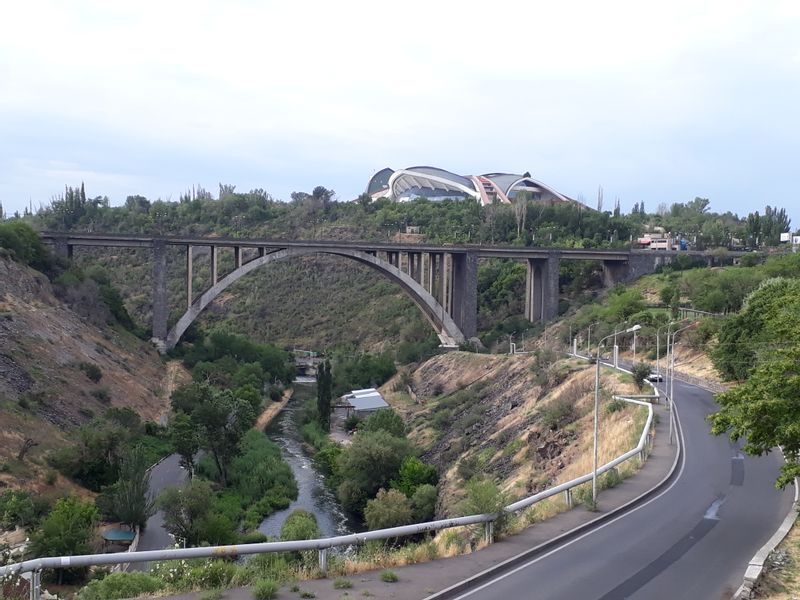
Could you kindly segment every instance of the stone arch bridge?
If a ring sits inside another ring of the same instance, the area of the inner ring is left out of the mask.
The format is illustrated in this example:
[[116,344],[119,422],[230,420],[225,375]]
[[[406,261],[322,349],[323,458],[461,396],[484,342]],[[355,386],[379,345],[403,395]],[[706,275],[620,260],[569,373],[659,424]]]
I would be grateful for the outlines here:
[[[476,335],[477,317],[477,267],[479,258],[504,258],[524,261],[527,266],[525,317],[533,322],[550,320],[558,315],[559,268],[561,259],[602,261],[605,284],[610,285],[631,280],[653,271],[676,255],[685,252],[613,249],[565,249],[466,245],[462,246],[331,241],[288,241],[261,239],[204,237],[158,237],[139,235],[45,232],[41,239],[51,244],[59,255],[71,258],[74,246],[121,248],[151,248],[153,257],[152,326],[153,341],[162,351],[172,349],[194,320],[224,290],[254,269],[277,261],[317,254],[324,254],[348,258],[375,270],[399,285],[421,311],[435,330],[444,346],[455,346]],[[186,265],[186,310],[172,328],[168,328],[169,303],[167,281],[167,246],[177,246],[184,250]],[[194,261],[199,251],[209,252],[211,274],[210,285],[197,296],[194,291]],[[223,275],[218,271],[220,249],[233,249],[233,270]],[[713,264],[713,256],[700,252],[688,252]]]

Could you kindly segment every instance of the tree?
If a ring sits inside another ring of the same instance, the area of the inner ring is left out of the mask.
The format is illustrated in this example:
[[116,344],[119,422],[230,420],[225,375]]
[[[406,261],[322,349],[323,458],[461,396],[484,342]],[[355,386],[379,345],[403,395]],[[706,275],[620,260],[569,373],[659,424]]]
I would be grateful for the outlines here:
[[219,481],[223,486],[227,486],[229,481],[228,468],[230,462],[238,452],[239,441],[253,424],[256,416],[251,405],[246,401],[237,398],[229,391],[213,393],[211,399],[197,407],[192,414],[192,420],[199,427],[201,439],[205,448],[211,453],[216,465]]
[[196,546],[202,541],[204,521],[211,511],[213,499],[213,491],[210,483],[199,479],[194,479],[179,487],[170,487],[163,491],[156,501],[157,506],[164,513],[164,528],[177,539],[184,541],[187,546]]
[[[42,520],[39,530],[35,532],[31,539],[31,552],[35,557],[77,555],[91,553],[91,548],[90,542],[94,534],[94,529],[99,517],[96,507],[90,503],[85,503],[74,497],[67,497],[58,501],[51,512]],[[58,570],[58,577],[59,584],[63,583],[65,570]],[[85,569],[69,572],[67,575],[81,575],[85,573]]]
[[180,465],[189,472],[191,478],[194,476],[195,466],[195,458],[200,446],[200,441],[197,428],[189,416],[179,411],[173,418],[170,424],[169,435],[175,451],[180,457]]
[[369,530],[390,528],[409,524],[413,522],[413,514],[410,501],[404,494],[396,490],[391,490],[380,489],[375,499],[368,501],[364,510],[364,516]]
[[150,480],[149,467],[146,453],[139,445],[126,452],[121,461],[119,480],[112,486],[111,497],[111,504],[115,517],[120,521],[133,527],[144,527],[148,519],[155,513],[155,506],[150,491]]
[[383,430],[359,433],[351,446],[344,450],[340,458],[339,472],[344,482],[338,487],[338,495],[346,510],[354,514],[362,513],[366,500],[373,497],[380,488],[388,488],[390,480],[396,477],[405,458],[412,454],[412,447],[405,438],[396,437]]
[[434,518],[436,510],[436,505],[438,498],[438,492],[435,485],[427,484],[423,484],[417,488],[411,498],[411,505],[415,522],[422,522],[428,521]]
[[359,432],[370,432],[385,431],[396,437],[403,437],[405,434],[405,425],[401,416],[391,409],[380,409],[372,414],[358,425]]
[[732,442],[742,438],[747,440],[743,449],[749,454],[762,455],[770,452],[778,446],[782,448],[785,459],[776,486],[783,487],[793,483],[795,477],[800,476],[800,414],[800,404],[797,400],[800,396],[800,344],[796,343],[790,347],[771,351],[771,358],[758,364],[745,383],[720,394],[716,398],[721,407],[720,411],[710,416],[713,434],[728,433]]
[[392,480],[391,484],[392,488],[400,491],[410,498],[412,497],[419,486],[427,484],[435,485],[438,481],[438,476],[435,468],[425,463],[415,456],[409,456],[403,462],[399,470],[399,475],[397,480]]
[[330,419],[332,396],[332,386],[333,382],[330,361],[326,360],[319,368],[317,374],[317,406],[320,425],[324,431],[330,431]]

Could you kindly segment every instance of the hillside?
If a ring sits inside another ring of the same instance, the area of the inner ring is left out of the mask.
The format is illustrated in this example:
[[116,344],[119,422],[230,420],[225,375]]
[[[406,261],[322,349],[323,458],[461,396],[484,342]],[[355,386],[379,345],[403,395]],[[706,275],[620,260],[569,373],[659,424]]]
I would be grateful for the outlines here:
[[[47,470],[44,457],[48,452],[66,444],[70,430],[102,414],[110,407],[130,407],[145,420],[158,421],[167,409],[168,401],[162,389],[166,370],[163,362],[152,346],[120,328],[114,328],[76,313],[55,295],[53,288],[45,275],[0,256],[0,408],[0,486],[33,488],[41,483]],[[36,444],[22,461],[17,460],[17,454],[28,437]],[[67,485],[63,479],[58,485]]]
[[[509,356],[454,352],[435,356],[411,371],[400,373],[382,388],[392,407],[402,414],[410,429],[410,438],[423,452],[422,459],[437,466],[440,473],[439,514],[450,514],[463,493],[464,483],[477,473],[488,473],[497,479],[499,486],[514,498],[528,495],[585,473],[590,469],[594,368],[584,361],[557,358],[554,352],[543,350],[536,354]],[[601,421],[602,439],[610,441],[600,449],[600,459],[605,461],[636,445],[643,424],[644,412],[627,405],[604,411]],[[609,373],[603,374],[604,402],[614,393],[636,393],[630,378]]]

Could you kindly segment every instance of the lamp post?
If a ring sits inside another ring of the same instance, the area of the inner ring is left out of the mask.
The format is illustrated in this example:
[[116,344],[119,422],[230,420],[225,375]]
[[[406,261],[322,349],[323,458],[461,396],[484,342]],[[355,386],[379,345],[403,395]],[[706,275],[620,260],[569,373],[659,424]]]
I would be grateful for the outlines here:
[[669,392],[668,396],[669,400],[668,406],[670,411],[669,426],[669,443],[673,444],[673,433],[675,429],[674,422],[674,374],[675,358],[674,354],[675,336],[679,333],[693,326],[693,324],[687,325],[671,333],[671,327],[675,322],[669,324],[667,332],[667,352],[669,357],[668,361],[669,377]]
[[670,327],[675,322],[671,322],[666,325],[662,325],[657,328],[657,355],[656,372],[660,382],[661,377],[660,362],[660,330],[665,327]]
[[[597,493],[598,444],[599,414],[600,386],[600,375],[601,349],[603,342],[613,336],[616,343],[616,336],[618,333],[615,326],[615,332],[601,339],[598,343],[596,361],[594,408],[593,450],[592,498],[593,504],[596,503]],[[642,327],[637,324],[620,333],[629,333],[638,331]]]
[[593,323],[588,326],[587,343],[587,354],[591,355],[591,346],[590,348],[591,340],[591,330],[593,326],[599,324],[599,321]]

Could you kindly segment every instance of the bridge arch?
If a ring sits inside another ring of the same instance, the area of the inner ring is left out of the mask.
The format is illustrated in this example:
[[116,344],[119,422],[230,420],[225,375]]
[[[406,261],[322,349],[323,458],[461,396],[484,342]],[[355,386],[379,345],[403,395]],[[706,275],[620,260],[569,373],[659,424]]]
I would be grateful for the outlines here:
[[292,247],[281,249],[256,258],[244,264],[221,279],[197,298],[167,334],[165,343],[167,351],[174,347],[188,328],[211,302],[228,287],[250,272],[257,268],[277,261],[316,254],[328,254],[352,259],[377,271],[399,285],[413,301],[436,331],[444,345],[455,345],[465,341],[465,337],[450,315],[438,301],[419,283],[413,278],[388,262],[364,251],[344,248],[301,248]]

